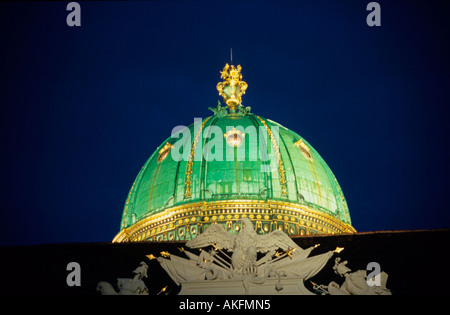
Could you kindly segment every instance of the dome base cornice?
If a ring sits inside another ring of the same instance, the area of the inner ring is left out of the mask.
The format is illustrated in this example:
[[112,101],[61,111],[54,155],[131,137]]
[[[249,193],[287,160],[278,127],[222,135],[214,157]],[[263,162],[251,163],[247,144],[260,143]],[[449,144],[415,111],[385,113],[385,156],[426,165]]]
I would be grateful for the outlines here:
[[237,233],[241,227],[241,223],[237,222],[240,218],[247,217],[251,219],[258,234],[264,234],[277,229],[283,230],[290,236],[297,236],[317,234],[328,234],[355,233],[356,231],[351,225],[343,222],[334,216],[312,208],[310,206],[277,200],[237,200],[205,201],[189,203],[169,208],[155,215],[144,218],[117,234],[112,242],[145,241],[182,241],[191,239],[205,230],[211,224],[223,224],[227,230],[233,233]]

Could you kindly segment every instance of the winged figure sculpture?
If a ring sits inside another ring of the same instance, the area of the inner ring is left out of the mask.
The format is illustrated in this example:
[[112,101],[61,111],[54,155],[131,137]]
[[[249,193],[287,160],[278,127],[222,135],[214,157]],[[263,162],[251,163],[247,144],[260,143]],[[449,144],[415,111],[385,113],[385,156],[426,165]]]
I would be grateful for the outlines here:
[[290,256],[297,255],[303,250],[297,246],[287,234],[280,230],[275,230],[267,234],[261,235],[257,234],[250,219],[248,218],[242,218],[237,222],[243,222],[243,227],[236,236],[226,231],[223,226],[219,224],[211,225],[201,234],[186,243],[186,246],[193,248],[199,248],[214,245],[220,248],[232,252],[231,261],[233,269],[237,270],[251,266],[255,266],[257,259],[257,253],[269,253],[266,257],[272,257],[279,248]]

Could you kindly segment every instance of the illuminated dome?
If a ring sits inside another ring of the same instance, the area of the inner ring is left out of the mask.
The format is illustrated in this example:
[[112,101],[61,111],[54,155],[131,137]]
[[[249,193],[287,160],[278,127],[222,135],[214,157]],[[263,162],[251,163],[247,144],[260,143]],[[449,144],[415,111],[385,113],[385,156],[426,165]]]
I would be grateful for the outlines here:
[[318,153],[308,142],[296,133],[269,119],[250,113],[250,108],[241,106],[241,95],[245,93],[247,86],[240,73],[241,68],[227,65],[221,73],[223,81],[218,84],[219,94],[223,96],[228,108],[218,105],[213,109],[214,115],[195,122],[164,141],[146,162],[137,176],[126,199],[119,232],[113,242],[140,241],[185,240],[192,239],[211,224],[223,224],[228,231],[235,232],[241,228],[240,218],[247,217],[252,220],[257,233],[264,234],[276,229],[281,229],[291,236],[317,234],[353,233],[348,207],[342,191],[333,173]]

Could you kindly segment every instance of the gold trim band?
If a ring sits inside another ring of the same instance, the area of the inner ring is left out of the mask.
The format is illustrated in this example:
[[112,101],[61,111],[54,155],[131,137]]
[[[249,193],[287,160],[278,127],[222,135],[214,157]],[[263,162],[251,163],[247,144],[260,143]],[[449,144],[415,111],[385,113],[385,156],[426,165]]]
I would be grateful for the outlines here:
[[191,239],[205,230],[207,226],[214,224],[222,224],[229,232],[236,233],[242,228],[238,219],[245,217],[250,218],[254,224],[257,233],[264,234],[277,229],[281,229],[291,236],[296,236],[316,234],[328,234],[353,233],[357,232],[352,226],[343,222],[331,215],[311,208],[305,205],[275,200],[228,200],[224,201],[205,201],[185,204],[167,209],[157,214],[141,220],[117,234],[112,242],[161,241],[181,241]]

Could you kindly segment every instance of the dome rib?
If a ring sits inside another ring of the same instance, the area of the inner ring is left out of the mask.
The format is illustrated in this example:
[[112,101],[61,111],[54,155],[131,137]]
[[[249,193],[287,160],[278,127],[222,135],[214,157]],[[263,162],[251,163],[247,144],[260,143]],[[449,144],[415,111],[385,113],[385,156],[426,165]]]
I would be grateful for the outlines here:
[[[268,152],[267,137],[259,137],[258,142],[259,154],[264,154],[264,160],[267,161],[269,157]],[[270,194],[266,197],[269,198],[273,198],[273,183],[272,172],[262,172],[264,173],[265,181],[265,187],[269,193]],[[256,115],[251,114],[250,116],[249,114],[249,118],[253,123],[253,124],[257,130],[265,126],[255,117]],[[264,146],[264,148],[260,148],[261,141]],[[264,186],[263,188],[260,189],[264,189]]]
[[[200,179],[200,185],[199,189],[200,189],[199,193],[200,199],[204,200],[209,199],[206,195],[207,191],[209,192],[208,188],[207,187],[207,180],[208,164],[207,162],[209,158],[209,156],[207,153],[206,158],[206,162],[203,158],[201,162],[202,164],[200,170],[201,170]],[[214,117],[206,128],[209,128],[208,132],[209,136],[210,137],[203,137],[202,148],[202,154],[204,154],[207,143],[208,143],[213,139],[209,138],[211,137],[211,126],[215,126],[215,124],[218,119],[218,117]],[[211,193],[211,197],[212,197],[212,193],[210,192]]]
[[[296,192],[295,195],[298,201],[300,202],[298,194],[299,194],[298,184],[296,178],[297,178],[296,173],[296,171],[293,162],[291,158],[290,151],[288,148],[284,139],[284,137],[280,137],[280,139],[283,144],[285,151],[286,149],[288,159],[294,176],[295,192]],[[288,186],[289,186],[289,179],[287,182]],[[285,164],[286,166],[286,163]],[[289,187],[288,188],[289,190]]]

